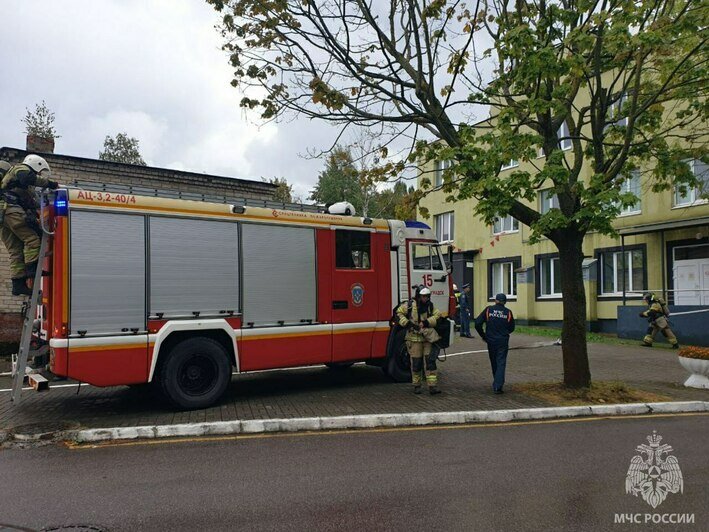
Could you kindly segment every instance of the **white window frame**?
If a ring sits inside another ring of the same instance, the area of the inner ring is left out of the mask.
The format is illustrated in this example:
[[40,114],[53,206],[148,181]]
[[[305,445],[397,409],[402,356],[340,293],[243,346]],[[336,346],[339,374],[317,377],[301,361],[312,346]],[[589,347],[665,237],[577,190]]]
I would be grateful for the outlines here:
[[[681,207],[685,207],[697,205],[703,205],[709,203],[709,199],[704,199],[700,197],[703,188],[706,188],[709,193],[709,165],[705,165],[706,169],[704,172],[704,186],[700,185],[696,187],[688,188],[687,195],[683,198],[680,194],[679,187],[675,186],[674,188],[673,201],[674,208]],[[686,161],[690,166],[693,174],[697,177],[697,163],[704,164],[694,159]]]
[[[434,216],[436,237],[440,243],[448,243],[453,242],[454,238],[455,223],[454,218],[454,211],[451,211],[443,213]],[[444,238],[446,236],[449,238]]]
[[519,221],[511,215],[508,215],[502,218],[497,217],[493,223],[493,235],[514,233],[519,232]]
[[[569,129],[567,125],[566,121],[563,121],[557,132],[557,136],[559,139],[559,148],[564,151],[568,151],[572,149],[573,145],[572,141],[569,137]],[[545,152],[543,147],[540,147],[538,150],[537,158],[541,158],[545,157]],[[564,137],[568,137],[565,140],[560,140]]]
[[[631,192],[636,196],[637,200],[633,205],[622,207],[619,216],[628,216],[642,214],[641,186],[641,174],[639,170],[633,170],[630,177],[623,181],[620,192],[623,193]],[[635,180],[636,185],[632,184]]]
[[[622,255],[623,251],[607,251],[599,250],[600,274],[600,296],[617,296],[622,295],[623,291],[622,280],[623,272],[619,266],[620,259]],[[624,268],[628,273],[628,284],[625,289],[626,294],[633,292],[641,293],[645,291],[645,281],[641,287],[633,286],[633,253],[639,251],[643,254],[640,259],[642,267],[645,257],[645,250],[641,248],[626,250],[626,263]],[[608,255],[612,255],[613,265],[613,291],[605,292],[605,260]]]
[[[539,191],[540,210],[540,214],[544,214],[553,208],[559,208],[558,196],[554,193],[549,198],[549,194],[552,189],[550,188]],[[550,207],[545,209],[545,204],[548,200]]]
[[489,299],[492,300],[497,293],[504,293],[502,289],[504,285],[505,266],[509,266],[509,285],[511,293],[504,294],[510,299],[517,299],[516,288],[516,284],[515,261],[501,261],[499,262],[495,262],[490,265],[490,274],[492,277],[490,285],[492,293]]
[[446,169],[450,168],[452,164],[452,160],[435,160],[434,163],[434,186],[439,187],[443,185],[443,175]]
[[500,170],[503,171],[518,167],[519,165],[519,161],[514,159],[512,159],[506,163],[503,163]]
[[[539,275],[539,298],[557,298],[562,297],[561,286],[556,287],[554,280],[554,274],[557,268],[560,268],[560,260],[558,256],[552,256],[550,257],[543,257],[538,259]],[[550,281],[552,286],[550,293],[544,293],[544,285],[543,281],[544,273],[544,268],[547,263],[551,269]]]
[[572,140],[569,138],[570,134],[569,128],[566,122],[567,121],[563,121],[557,133],[559,140],[559,146],[562,151],[567,151],[572,149]]
[[612,126],[627,127],[628,121],[628,117],[626,116],[621,117],[616,120],[613,120],[619,116],[622,111],[622,107],[626,100],[628,96],[624,93],[619,95],[618,99],[608,107],[609,119],[607,124],[605,125],[604,130],[605,131]]

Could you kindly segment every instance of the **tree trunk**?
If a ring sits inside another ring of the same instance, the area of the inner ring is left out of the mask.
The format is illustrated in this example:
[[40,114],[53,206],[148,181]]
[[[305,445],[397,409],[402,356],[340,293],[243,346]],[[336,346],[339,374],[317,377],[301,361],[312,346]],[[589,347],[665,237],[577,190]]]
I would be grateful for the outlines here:
[[567,387],[577,388],[590,386],[591,380],[588,358],[586,335],[586,299],[584,287],[582,266],[583,258],[582,244],[584,239],[584,234],[577,231],[565,231],[556,243],[559,250],[561,277],[561,287],[563,295],[563,309],[562,346],[564,377],[564,382]]

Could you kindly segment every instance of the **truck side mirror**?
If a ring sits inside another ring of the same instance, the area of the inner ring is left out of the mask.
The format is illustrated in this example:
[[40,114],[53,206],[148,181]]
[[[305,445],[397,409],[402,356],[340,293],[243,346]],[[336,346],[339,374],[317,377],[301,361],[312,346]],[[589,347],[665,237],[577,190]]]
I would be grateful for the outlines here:
[[449,244],[448,249],[448,265],[447,270],[448,274],[451,274],[453,270],[452,262],[453,258],[453,246]]

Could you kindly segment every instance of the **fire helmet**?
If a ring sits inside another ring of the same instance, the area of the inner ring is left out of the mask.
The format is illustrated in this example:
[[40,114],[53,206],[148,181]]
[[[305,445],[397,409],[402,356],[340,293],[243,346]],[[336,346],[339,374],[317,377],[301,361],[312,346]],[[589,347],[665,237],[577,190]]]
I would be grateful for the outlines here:
[[33,154],[29,154],[31,155],[27,155],[23,161],[23,163],[31,168],[38,174],[45,170],[49,173],[51,171],[49,166],[46,160],[40,156]]

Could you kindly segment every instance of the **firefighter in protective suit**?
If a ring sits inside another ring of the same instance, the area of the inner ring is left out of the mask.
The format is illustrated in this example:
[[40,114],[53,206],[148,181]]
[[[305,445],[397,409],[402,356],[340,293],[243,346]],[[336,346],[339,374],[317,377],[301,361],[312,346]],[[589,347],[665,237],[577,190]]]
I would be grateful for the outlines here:
[[667,318],[669,313],[663,300],[655,297],[652,293],[648,292],[643,295],[643,300],[648,304],[648,309],[640,313],[639,316],[647,319],[650,324],[641,345],[645,347],[652,347],[654,338],[659,330],[663,334],[674,349],[679,349],[679,344],[677,338],[669,326]]
[[7,172],[11,167],[11,166],[7,161],[1,160],[0,161],[0,181],[1,183],[2,179]]
[[25,280],[34,277],[39,257],[40,240],[37,216],[38,207],[36,201],[34,191],[35,186],[54,189],[58,188],[58,182],[48,179],[50,168],[45,159],[37,155],[27,155],[22,163],[11,167],[2,178],[0,186],[0,236],[10,256],[10,265],[12,284],[12,294],[16,296],[33,294]]
[[415,394],[421,394],[422,376],[422,370],[425,374],[427,386],[431,395],[440,393],[437,383],[436,362],[438,350],[432,348],[433,343],[441,338],[434,328],[441,316],[439,311],[435,308],[430,300],[431,292],[429,288],[419,287],[416,292],[414,299],[399,306],[397,313],[399,325],[407,330],[405,338],[407,348],[410,358],[413,385]]

